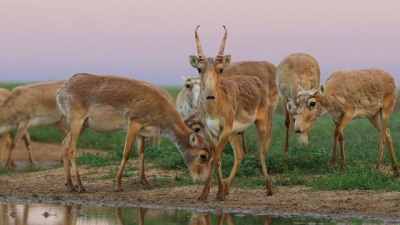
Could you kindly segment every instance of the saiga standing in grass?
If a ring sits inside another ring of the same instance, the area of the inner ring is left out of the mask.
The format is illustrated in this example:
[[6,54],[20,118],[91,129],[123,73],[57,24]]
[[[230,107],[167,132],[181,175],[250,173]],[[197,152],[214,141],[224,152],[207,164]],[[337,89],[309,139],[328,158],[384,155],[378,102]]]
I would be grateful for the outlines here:
[[299,93],[299,106],[297,109],[295,119],[295,129],[297,133],[308,133],[315,121],[323,115],[327,114],[333,117],[335,124],[334,140],[332,160],[331,164],[334,168],[337,163],[337,142],[339,141],[340,145],[342,162],[341,167],[343,170],[346,166],[343,130],[352,119],[368,118],[374,126],[381,134],[381,140],[378,160],[376,168],[379,169],[382,158],[384,148],[387,142],[389,148],[394,170],[399,171],[398,165],[395,157],[392,140],[388,126],[389,122],[398,94],[397,86],[391,75],[384,71],[379,69],[366,69],[364,70],[350,70],[338,71],[332,74],[325,84],[316,89]]
[[[190,56],[190,64],[199,71],[201,82],[200,104],[204,113],[206,129],[215,148],[210,163],[210,168],[207,180],[199,200],[205,201],[210,191],[212,177],[215,167],[218,171],[218,187],[217,200],[224,200],[226,195],[229,191],[231,184],[242,161],[243,153],[238,137],[238,133],[243,131],[255,122],[258,132],[258,147],[260,159],[264,172],[267,195],[272,195],[272,191],[265,162],[264,142],[267,131],[268,113],[267,91],[259,78],[251,76],[243,76],[219,77],[223,71],[230,63],[231,59],[231,55],[223,55],[224,51],[227,34],[226,28],[219,52],[216,58],[211,57],[205,58],[197,33],[197,26],[195,34],[198,56]],[[234,150],[235,160],[231,173],[224,188],[221,167],[221,154],[228,141],[229,140]]]
[[[284,151],[287,152],[289,147],[290,134],[294,121],[293,116],[294,118],[296,112],[295,108],[297,107],[299,97],[298,92],[307,91],[314,89],[317,89],[320,83],[320,69],[316,60],[310,55],[302,53],[294,53],[282,60],[277,69],[276,84],[280,96],[281,96],[285,119],[286,130]],[[309,140],[309,131],[299,134],[298,135],[298,142],[308,145]],[[293,109],[289,108],[293,106]]]

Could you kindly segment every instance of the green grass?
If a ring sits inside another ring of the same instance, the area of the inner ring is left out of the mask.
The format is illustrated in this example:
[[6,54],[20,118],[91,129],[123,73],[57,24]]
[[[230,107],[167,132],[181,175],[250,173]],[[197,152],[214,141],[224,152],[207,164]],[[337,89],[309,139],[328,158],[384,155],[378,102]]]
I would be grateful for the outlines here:
[[[276,113],[274,117],[274,128],[273,139],[270,153],[265,156],[271,180],[273,185],[306,185],[321,190],[346,190],[351,189],[400,191],[400,178],[374,169],[378,156],[380,135],[367,119],[352,121],[344,131],[346,156],[348,169],[344,171],[333,170],[330,165],[333,143],[334,124],[331,118],[325,116],[316,122],[311,132],[310,145],[308,149],[298,148],[296,135],[293,131],[290,143],[290,148],[288,153],[283,152],[285,128],[282,114]],[[83,147],[108,150],[109,154],[101,155],[86,154],[77,158],[78,164],[94,167],[113,165],[119,165],[122,156],[123,146],[125,139],[125,132],[117,132],[106,134],[98,134],[87,129],[79,139],[78,146]],[[160,185],[174,186],[191,184],[190,174],[179,152],[173,144],[164,138],[160,151],[150,146],[146,146],[145,159],[146,163],[152,163],[155,167],[163,169],[185,171],[186,177],[173,179],[167,178],[158,178],[154,182]],[[249,152],[244,158],[233,185],[238,187],[253,188],[263,187],[264,183],[260,161],[258,157],[255,126],[251,126],[246,132]],[[38,141],[60,143],[64,137],[52,126],[40,126],[30,130],[32,139]],[[400,161],[400,113],[394,113],[389,126],[393,140],[396,156]],[[228,177],[234,161],[233,151],[228,143],[222,154],[222,169],[224,177]],[[385,149],[382,162],[383,166],[391,166],[391,160],[387,149]],[[101,178],[105,179],[114,179],[117,171],[111,170]],[[135,168],[127,168],[123,176],[131,176],[136,173]],[[168,87],[167,89],[172,95],[176,96],[181,88]],[[137,151],[135,146],[131,156],[137,159]],[[12,88],[16,84],[7,84],[0,87]],[[0,174],[8,174],[7,170],[1,169]],[[396,104],[396,112],[400,111],[399,104]],[[27,172],[35,169],[31,168],[23,171]],[[340,165],[340,155],[338,155],[339,160],[338,165]],[[281,110],[280,104],[277,109]]]
[[3,167],[1,168],[0,169],[0,175],[5,175],[19,173],[34,172],[42,170],[42,168],[41,167],[34,164],[31,164],[27,166],[20,170],[13,169],[9,170],[8,169]]
[[335,171],[327,175],[321,179],[316,179],[310,182],[309,184],[317,189],[322,190],[349,190],[353,189],[368,190],[400,190],[400,183],[397,175],[389,175],[385,173],[379,171],[370,167],[351,167],[343,171]]

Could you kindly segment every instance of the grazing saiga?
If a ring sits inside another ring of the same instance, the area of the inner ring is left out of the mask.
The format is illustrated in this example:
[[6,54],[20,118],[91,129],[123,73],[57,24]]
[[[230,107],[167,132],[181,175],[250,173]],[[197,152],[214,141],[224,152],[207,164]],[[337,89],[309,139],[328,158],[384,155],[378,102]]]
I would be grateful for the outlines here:
[[[263,168],[267,195],[272,195],[272,191],[265,162],[264,142],[267,131],[268,115],[268,100],[267,96],[268,92],[263,83],[259,78],[252,76],[240,76],[220,77],[220,75],[226,67],[230,64],[231,55],[223,55],[227,36],[227,31],[225,27],[225,34],[223,38],[219,52],[216,58],[211,57],[205,58],[197,32],[197,26],[195,34],[198,56],[190,55],[190,64],[198,70],[201,79],[200,106],[204,113],[204,117],[206,129],[211,141],[215,148],[210,161],[210,168],[206,183],[198,200],[205,201],[207,198],[210,190],[214,169],[217,168],[218,180],[218,187],[217,200],[224,200],[226,195],[229,191],[231,184],[242,161],[243,153],[238,137],[238,133],[242,132],[254,122],[258,131],[258,147],[260,160]],[[225,186],[223,185],[221,166],[221,154],[228,141],[229,140],[234,150],[235,161],[230,175]]]
[[198,135],[185,125],[181,116],[163,89],[159,88],[148,82],[108,75],[94,75],[81,73],[75,75],[67,81],[58,89],[57,100],[60,108],[64,113],[71,126],[71,130],[61,145],[64,153],[63,158],[68,191],[77,191],[71,180],[70,169],[70,161],[71,161],[80,193],[86,191],[80,179],[75,159],[75,151],[77,142],[80,135],[85,129],[89,128],[99,133],[106,133],[121,130],[127,130],[126,138],[123,156],[115,183],[115,191],[122,191],[121,180],[124,168],[130,156],[136,136],[138,140],[139,172],[141,182],[147,189],[152,187],[146,179],[144,171],[144,138],[161,135],[172,141],[179,150],[195,181],[204,181],[208,175],[208,165],[211,152],[208,144],[204,138]]
[[368,118],[374,126],[381,134],[380,148],[378,160],[376,168],[379,169],[384,148],[387,142],[389,148],[394,170],[399,171],[393,148],[392,140],[388,126],[391,115],[398,95],[397,86],[391,75],[384,71],[379,69],[366,69],[364,70],[351,70],[337,71],[331,75],[325,84],[316,89],[299,93],[299,102],[298,107],[292,105],[290,108],[298,114],[295,117],[295,130],[299,133],[308,133],[315,121],[321,116],[326,114],[333,117],[335,125],[333,152],[331,164],[334,168],[337,163],[337,142],[339,141],[340,145],[342,162],[341,169],[346,167],[343,130],[352,119]]
[[17,142],[23,137],[28,150],[30,161],[32,164],[33,160],[30,151],[30,145],[29,136],[27,135],[27,131],[30,127],[53,124],[64,134],[68,133],[68,130],[62,122],[63,115],[56,103],[56,94],[58,87],[65,81],[59,81],[55,82],[51,82],[27,85],[14,88],[6,99],[0,106],[0,134],[15,129],[17,129],[15,136],[12,140],[9,150],[6,166],[11,168],[12,162],[11,154]]
[[[282,100],[283,109],[284,111],[286,131],[284,150],[287,153],[289,146],[290,134],[294,121],[295,111],[294,109],[291,114],[287,108],[290,107],[289,102],[296,106],[299,97],[297,92],[307,91],[318,88],[320,83],[320,69],[316,60],[310,55],[303,53],[294,53],[282,60],[277,69],[276,81],[276,85]],[[299,133],[298,136],[299,143],[303,143],[307,145],[309,141],[309,131],[304,133]]]

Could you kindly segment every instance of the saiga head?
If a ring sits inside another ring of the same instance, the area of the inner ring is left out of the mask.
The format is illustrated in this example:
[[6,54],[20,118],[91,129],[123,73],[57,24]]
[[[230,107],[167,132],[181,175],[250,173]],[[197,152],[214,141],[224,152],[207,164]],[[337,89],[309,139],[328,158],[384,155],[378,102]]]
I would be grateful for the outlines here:
[[231,62],[231,55],[224,55],[224,51],[227,35],[227,31],[224,25],[225,34],[222,41],[218,55],[214,59],[213,57],[205,58],[197,32],[199,25],[195,31],[195,36],[198,54],[198,56],[191,55],[189,59],[192,66],[198,70],[201,80],[202,95],[206,100],[210,101],[215,100],[217,96],[217,92],[219,81],[219,76],[223,71]]
[[209,172],[209,163],[212,153],[212,151],[208,143],[204,137],[198,134],[192,133],[189,140],[189,149],[186,149],[184,156],[184,160],[191,174],[192,178],[194,182],[205,182],[208,176]]
[[299,142],[302,146],[303,144],[307,146],[309,142],[309,136],[310,130],[314,123],[320,115],[321,106],[320,102],[321,98],[325,95],[325,86],[321,85],[318,89],[314,89],[309,91],[303,91],[300,85],[298,93],[299,98],[295,104],[291,102],[287,103],[287,108],[290,113],[295,114],[294,118],[295,120],[294,128],[296,133],[299,135]]
[[205,137],[205,125],[203,122],[204,116],[201,109],[198,109],[190,113],[189,114],[185,119],[184,122],[190,129],[194,131],[198,134],[203,137]]
[[184,76],[183,75],[182,80],[185,90],[185,100],[189,105],[191,110],[193,110],[197,107],[200,91],[200,79],[197,77],[190,77],[188,78]]

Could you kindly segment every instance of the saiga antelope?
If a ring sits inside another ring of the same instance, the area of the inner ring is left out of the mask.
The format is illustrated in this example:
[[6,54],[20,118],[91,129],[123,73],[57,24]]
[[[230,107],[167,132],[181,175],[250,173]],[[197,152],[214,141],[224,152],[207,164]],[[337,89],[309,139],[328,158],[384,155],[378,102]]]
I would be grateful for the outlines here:
[[187,118],[189,114],[193,113],[196,109],[197,108],[200,90],[200,81],[199,77],[188,77],[183,76],[182,78],[182,82],[184,86],[180,92],[179,93],[176,100],[176,107],[177,109],[180,113],[183,118]]
[[[278,92],[276,86],[276,67],[272,63],[265,61],[242,61],[240,62],[236,62],[231,64],[227,67],[223,69],[223,72],[219,75],[222,77],[227,77],[234,76],[239,74],[242,76],[251,76],[258,77],[263,83],[266,89],[269,90],[267,95],[268,101],[268,113],[267,132],[267,136],[266,149],[269,153],[272,137],[273,126],[272,117],[275,111],[278,101]],[[189,124],[198,124],[197,127],[204,127],[202,123],[202,119],[195,117],[203,114],[200,112],[195,112],[184,119]],[[245,133],[244,131],[239,134],[242,136],[244,154],[248,153],[246,140]]]
[[76,74],[62,85],[58,90],[57,99],[60,108],[64,113],[72,129],[62,143],[64,165],[67,184],[69,191],[76,191],[71,179],[69,161],[71,161],[80,193],[86,191],[80,179],[76,164],[75,155],[76,144],[81,133],[88,128],[100,133],[105,133],[120,130],[127,130],[123,158],[115,181],[115,191],[122,191],[121,180],[124,168],[130,156],[136,136],[138,137],[139,172],[141,183],[147,188],[151,188],[150,183],[146,180],[144,170],[144,137],[151,137],[157,135],[161,135],[171,140],[180,151],[186,164],[189,169],[194,180],[201,181],[207,179],[210,149],[205,139],[197,135],[185,125],[182,118],[167,95],[165,91],[147,82],[115,76],[105,75]]
[[[54,124],[62,133],[66,134],[68,130],[62,122],[63,115],[56,103],[56,94],[58,87],[65,81],[56,81],[58,82],[53,82],[34,84],[16,87],[11,92],[9,96],[0,106],[0,133],[7,132],[14,129],[17,129],[15,136],[12,140],[6,165],[10,167],[12,163],[11,153],[17,143],[27,132],[28,128],[40,125],[45,125]],[[25,142],[27,146],[29,154],[30,156],[29,138],[25,137]],[[31,155],[29,160],[33,162]]]
[[[184,86],[180,92],[177,97],[176,103],[176,107],[183,117],[186,125],[197,133],[201,135],[206,136],[204,131],[205,127],[203,120],[204,114],[202,110],[197,106],[199,106],[200,84],[200,77],[187,78],[183,75],[182,79]],[[246,139],[245,132],[241,132],[242,139],[243,143],[243,149],[245,155],[248,152]]]
[[332,166],[336,167],[337,161],[337,142],[340,141],[341,157],[342,161],[341,165],[341,169],[346,167],[343,130],[352,119],[368,118],[377,130],[381,132],[380,150],[376,168],[379,169],[384,148],[387,142],[389,148],[394,170],[399,171],[393,148],[392,140],[388,126],[389,121],[398,95],[397,86],[391,75],[384,71],[379,69],[367,69],[365,70],[351,70],[339,71],[332,74],[326,82],[325,85],[321,85],[319,89],[315,89],[299,93],[299,103],[298,107],[292,105],[291,109],[297,112],[295,119],[295,130],[299,133],[304,133],[308,132],[316,120],[323,115],[327,114],[333,117],[335,124],[334,140],[332,160]]
[[[258,78],[262,81],[267,92],[268,115],[267,128],[267,138],[265,150],[269,153],[272,139],[273,125],[273,115],[276,109],[278,102],[279,98],[277,89],[276,84],[276,66],[269,62],[265,61],[242,61],[229,64],[229,67],[224,68],[221,77],[228,77],[237,75],[246,76],[253,76]],[[245,145],[245,137],[243,131],[242,138]]]
[[[251,76],[242,76],[220,77],[220,75],[223,71],[230,63],[231,59],[231,55],[223,55],[227,36],[227,32],[224,25],[225,32],[219,52],[216,58],[211,57],[205,58],[197,32],[198,26],[196,29],[195,34],[198,56],[191,55],[189,59],[192,66],[197,69],[200,75],[201,82],[200,105],[204,112],[206,130],[215,148],[210,161],[210,168],[206,183],[198,200],[205,201],[207,198],[210,190],[214,169],[217,168],[218,180],[219,186],[217,196],[217,200],[224,200],[243,158],[243,152],[238,139],[238,133],[243,131],[254,122],[258,131],[258,147],[260,160],[262,165],[266,183],[267,195],[272,195],[272,191],[265,162],[265,154],[263,144],[267,132],[268,114],[267,91],[262,82],[259,78]],[[235,160],[231,173],[224,188],[222,177],[221,164],[221,154],[228,141],[229,140],[234,150]]]
[[[277,69],[276,81],[276,85],[282,100],[283,109],[284,111],[286,131],[284,151],[287,152],[289,147],[290,133],[294,122],[293,118],[295,115],[295,111],[290,112],[288,108],[291,104],[296,105],[299,97],[297,92],[307,91],[318,88],[320,83],[320,69],[316,60],[310,55],[302,53],[294,53],[282,60]],[[298,134],[298,141],[307,145],[309,141],[309,131],[304,133]]]
[[[176,107],[183,117],[186,125],[197,133],[201,135],[205,136],[204,130],[205,126],[203,122],[204,113],[199,107],[200,83],[200,77],[187,78],[183,75],[182,79],[184,86],[180,92],[177,97],[176,103]],[[245,155],[248,152],[246,139],[245,132],[241,132],[242,139],[243,143],[243,149]]]

